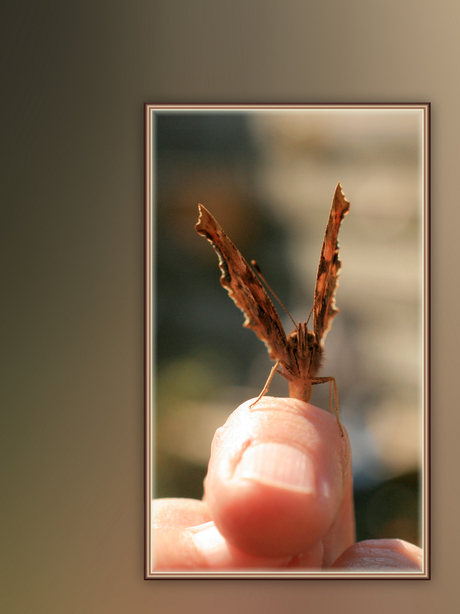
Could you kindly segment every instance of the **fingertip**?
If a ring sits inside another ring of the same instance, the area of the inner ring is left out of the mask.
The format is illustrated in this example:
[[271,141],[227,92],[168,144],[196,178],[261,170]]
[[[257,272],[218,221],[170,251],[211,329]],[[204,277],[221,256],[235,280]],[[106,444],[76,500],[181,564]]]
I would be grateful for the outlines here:
[[342,500],[345,476],[349,462],[348,437],[343,438],[334,417],[320,409],[298,400],[265,397],[251,408],[252,399],[239,407],[219,433],[218,441],[214,443],[206,484],[206,499],[213,519],[222,535],[237,548],[260,555],[273,556],[297,555],[313,547],[324,536],[334,520]]
[[389,571],[399,571],[403,572],[418,571],[422,571],[423,555],[422,551],[419,547],[399,539],[378,539],[376,540],[367,540],[354,544],[342,553],[338,559],[333,563],[332,568],[358,572]]

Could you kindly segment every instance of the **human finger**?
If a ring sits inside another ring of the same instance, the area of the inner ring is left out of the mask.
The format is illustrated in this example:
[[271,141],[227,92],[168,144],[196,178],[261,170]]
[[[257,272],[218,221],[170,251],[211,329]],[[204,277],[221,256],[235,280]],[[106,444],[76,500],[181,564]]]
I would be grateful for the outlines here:
[[350,547],[333,563],[332,568],[353,571],[364,571],[368,572],[377,571],[422,571],[422,550],[418,547],[403,540],[395,539],[378,539],[376,540],[368,540],[356,543]]
[[242,552],[227,542],[219,532],[210,518],[205,502],[189,499],[156,499],[152,505],[152,571],[198,571],[225,570],[269,567],[274,568],[285,566],[289,563],[290,557],[268,559]]
[[353,514],[350,447],[346,432],[343,437],[335,419],[330,413],[298,400],[263,397],[253,408],[249,400],[236,410],[214,438],[205,486],[205,499],[211,516],[220,534],[238,550],[262,557],[288,557],[304,566],[316,567],[329,566],[354,540],[354,518]]

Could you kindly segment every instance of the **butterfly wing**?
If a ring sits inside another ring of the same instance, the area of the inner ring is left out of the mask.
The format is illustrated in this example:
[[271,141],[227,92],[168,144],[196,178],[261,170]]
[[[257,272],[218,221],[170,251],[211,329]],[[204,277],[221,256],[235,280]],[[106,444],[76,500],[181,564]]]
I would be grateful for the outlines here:
[[349,210],[350,204],[343,192],[342,187],[339,182],[335,191],[323,242],[316,281],[313,312],[314,324],[314,332],[317,340],[323,347],[324,340],[334,317],[339,311],[335,304],[335,293],[338,286],[338,279],[341,267],[339,256],[338,234],[341,222]]
[[261,340],[266,344],[271,359],[290,363],[292,351],[287,342],[285,333],[279,316],[272,302],[253,271],[244,258],[207,209],[199,204],[199,218],[196,228],[197,232],[207,238],[212,245],[218,256],[222,275],[220,279],[222,286],[227,289],[230,296],[235,303],[245,314],[244,326],[252,329]]

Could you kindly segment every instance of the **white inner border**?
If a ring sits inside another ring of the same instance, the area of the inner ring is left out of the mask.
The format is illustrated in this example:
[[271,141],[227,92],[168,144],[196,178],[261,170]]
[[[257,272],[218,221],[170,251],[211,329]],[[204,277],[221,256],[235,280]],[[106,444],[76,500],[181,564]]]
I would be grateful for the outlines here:
[[[149,105],[145,106],[145,317],[145,541],[145,579],[175,578],[180,579],[242,578],[265,579],[285,578],[314,579],[429,579],[428,571],[429,551],[429,451],[429,308],[428,278],[429,270],[429,196],[430,182],[429,153],[430,147],[429,104],[384,104],[264,105]],[[423,449],[420,465],[423,469],[422,484],[423,490],[421,515],[423,554],[423,572],[389,572],[357,573],[353,572],[281,571],[194,572],[188,571],[152,572],[154,551],[152,545],[151,516],[155,474],[153,463],[154,455],[153,445],[155,424],[153,419],[155,387],[153,367],[156,355],[154,344],[155,303],[153,299],[156,283],[154,208],[156,204],[154,194],[155,178],[155,152],[153,146],[155,138],[156,114],[163,112],[182,112],[223,111],[228,112],[301,111],[314,109],[329,110],[420,110],[422,114],[421,121],[421,187],[423,210],[420,244],[423,251],[421,260],[423,268],[422,301],[422,325],[421,338],[423,357],[423,366],[421,391],[423,407],[422,433]]]

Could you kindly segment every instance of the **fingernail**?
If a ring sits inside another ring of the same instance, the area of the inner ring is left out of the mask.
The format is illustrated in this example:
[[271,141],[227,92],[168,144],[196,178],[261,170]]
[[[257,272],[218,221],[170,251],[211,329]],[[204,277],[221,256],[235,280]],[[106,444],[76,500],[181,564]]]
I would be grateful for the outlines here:
[[248,447],[243,454],[235,472],[235,478],[242,478],[289,490],[294,490],[305,493],[315,493],[315,474],[313,465],[309,457],[300,450],[286,444],[274,443],[265,443]]
[[209,526],[204,525],[204,528],[193,534],[192,537],[196,547],[209,564],[215,567],[225,565],[231,558],[228,546],[226,542],[213,523],[207,523]]

